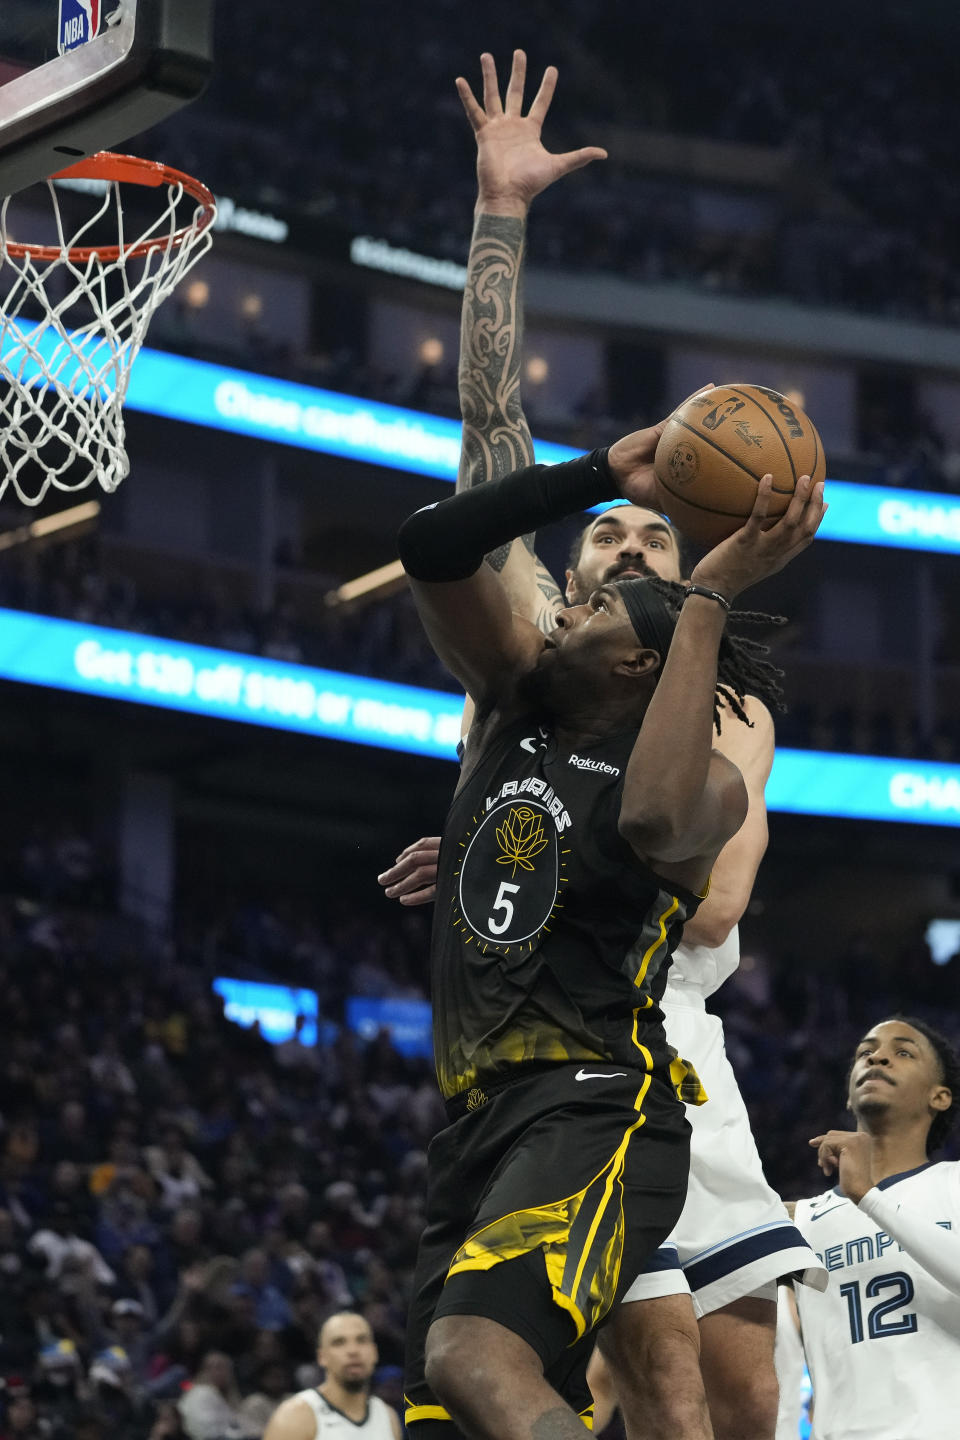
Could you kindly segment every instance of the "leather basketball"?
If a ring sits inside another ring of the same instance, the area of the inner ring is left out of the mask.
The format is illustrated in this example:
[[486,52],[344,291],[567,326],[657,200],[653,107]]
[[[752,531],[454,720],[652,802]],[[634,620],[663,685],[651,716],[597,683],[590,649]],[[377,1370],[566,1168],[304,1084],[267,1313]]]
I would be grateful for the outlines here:
[[825,477],[825,456],[818,431],[804,411],[773,389],[753,384],[728,384],[706,390],[688,399],[669,417],[655,454],[655,470],[662,493],[662,508],[683,534],[699,545],[711,546],[740,528],[753,508],[760,479],[769,472],[774,477],[769,514],[777,517],[786,510],[800,476],[809,475],[815,482]]

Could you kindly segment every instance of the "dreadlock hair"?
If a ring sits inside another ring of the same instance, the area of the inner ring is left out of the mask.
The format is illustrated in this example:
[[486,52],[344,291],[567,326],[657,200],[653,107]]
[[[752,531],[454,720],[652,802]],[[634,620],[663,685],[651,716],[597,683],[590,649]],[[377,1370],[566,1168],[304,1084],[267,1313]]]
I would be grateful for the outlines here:
[[[769,653],[769,647],[754,639],[729,632],[729,625],[768,626],[786,624],[786,618],[757,612],[735,610],[730,613],[719,647],[714,723],[717,734],[722,733],[722,702],[726,703],[736,718],[752,728],[752,724],[742,706],[748,694],[754,696],[771,709],[783,712],[786,708],[780,682],[784,672],[765,658]],[[646,577],[643,582],[655,589],[676,621],[687,592],[683,584],[656,577]]]
[[945,1110],[936,1112],[927,1136],[926,1147],[928,1154],[939,1149],[946,1141],[960,1110],[960,1055],[945,1035],[917,1017],[897,1013],[887,1018],[909,1025],[923,1035],[935,1053],[940,1068],[940,1082],[951,1091],[952,1099],[950,1106]]

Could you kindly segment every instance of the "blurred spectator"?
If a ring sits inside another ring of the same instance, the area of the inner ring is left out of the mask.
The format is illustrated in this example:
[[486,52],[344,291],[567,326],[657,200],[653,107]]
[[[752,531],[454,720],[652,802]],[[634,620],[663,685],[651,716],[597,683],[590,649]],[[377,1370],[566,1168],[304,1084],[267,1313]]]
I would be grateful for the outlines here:
[[265,1251],[258,1248],[247,1250],[242,1258],[239,1279],[233,1287],[235,1293],[248,1296],[252,1300],[255,1326],[258,1330],[277,1331],[285,1329],[292,1319],[288,1302],[279,1287],[271,1282],[269,1259]]
[[94,1245],[76,1234],[76,1221],[70,1202],[58,1199],[52,1206],[47,1225],[35,1232],[28,1245],[30,1252],[41,1257],[45,1263],[47,1280],[60,1281],[65,1289],[68,1275],[71,1288],[94,1286],[111,1287],[117,1278]]
[[191,1440],[236,1440],[259,1436],[261,1432],[256,1423],[243,1415],[241,1396],[235,1380],[233,1365],[229,1356],[219,1351],[208,1351],[193,1382],[179,1403],[180,1412],[184,1428]]
[[292,1393],[292,1378],[288,1368],[282,1361],[273,1360],[264,1362],[260,1367],[256,1379],[256,1390],[244,1398],[240,1408],[243,1423],[251,1426],[253,1435],[261,1435],[279,1404]]
[[174,1211],[199,1199],[203,1192],[213,1188],[213,1183],[195,1157],[186,1148],[180,1128],[172,1125],[165,1128],[160,1146],[147,1147],[145,1153],[151,1173],[160,1185],[161,1203],[166,1209]]
[[45,1440],[49,1432],[41,1423],[36,1404],[25,1385],[12,1381],[7,1383],[5,1398],[6,1402],[3,1419],[0,1423],[0,1440]]

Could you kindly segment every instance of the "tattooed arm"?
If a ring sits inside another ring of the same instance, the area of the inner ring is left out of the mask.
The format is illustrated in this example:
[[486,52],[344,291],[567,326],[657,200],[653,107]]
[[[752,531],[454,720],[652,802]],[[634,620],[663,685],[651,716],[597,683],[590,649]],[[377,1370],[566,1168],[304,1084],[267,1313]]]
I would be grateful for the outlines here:
[[[526,56],[516,50],[503,104],[492,55],[482,55],[483,105],[479,105],[466,81],[458,77],[457,88],[476,137],[478,149],[478,196],[462,314],[459,383],[463,436],[457,490],[464,490],[532,463],[535,458],[529,428],[522,408],[520,374],[523,344],[522,282],[526,217],[533,198],[556,180],[606,153],[594,147],[552,156],[541,144],[540,132],[554,93],[557,71],[549,67],[527,115],[522,115]],[[563,598],[558,586],[534,552],[534,536],[528,535],[487,555],[487,561],[501,577],[514,610],[548,632]]]

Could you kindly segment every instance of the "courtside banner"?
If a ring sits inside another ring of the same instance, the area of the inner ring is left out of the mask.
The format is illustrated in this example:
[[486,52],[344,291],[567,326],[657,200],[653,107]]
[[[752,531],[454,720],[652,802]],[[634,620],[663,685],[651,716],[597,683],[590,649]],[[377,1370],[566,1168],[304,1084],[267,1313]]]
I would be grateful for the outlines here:
[[336,672],[0,608],[0,678],[124,700],[411,753],[455,759],[463,701],[458,696]]
[[827,752],[778,749],[766,793],[767,809],[774,811],[886,821],[896,821],[953,826],[960,825],[960,765]]
[[[135,410],[403,470],[453,482],[457,477],[462,429],[459,421],[170,354],[144,349],[134,363],[126,404]],[[556,463],[581,453],[564,446],[537,441],[537,454],[544,463]]]
[[[133,365],[127,403],[134,409],[398,469],[455,482],[459,463],[461,427],[458,421],[145,349]],[[928,493],[830,480],[827,486],[829,507],[817,538],[858,544],[960,553],[960,499]],[[581,451],[538,439],[534,441],[537,460],[548,465],[576,457]]]
[[[459,462],[461,425],[458,421],[160,351],[144,349],[133,364],[126,403],[131,409],[189,423],[455,482]],[[831,480],[827,482],[828,511],[819,532],[819,539],[914,550],[960,553],[960,497]],[[581,452],[549,441],[535,440],[536,459],[548,465],[572,458]],[[18,364],[18,335],[34,332],[36,326],[9,324],[0,340],[0,353]],[[39,339],[38,350],[49,360],[57,338],[50,330]],[[61,380],[67,379],[68,364],[62,371]]]
[[[384,748],[455,760],[463,701],[451,694],[22,612],[0,609],[0,679],[28,683]],[[766,792],[769,811],[960,827],[960,765],[812,751],[778,750]]]

